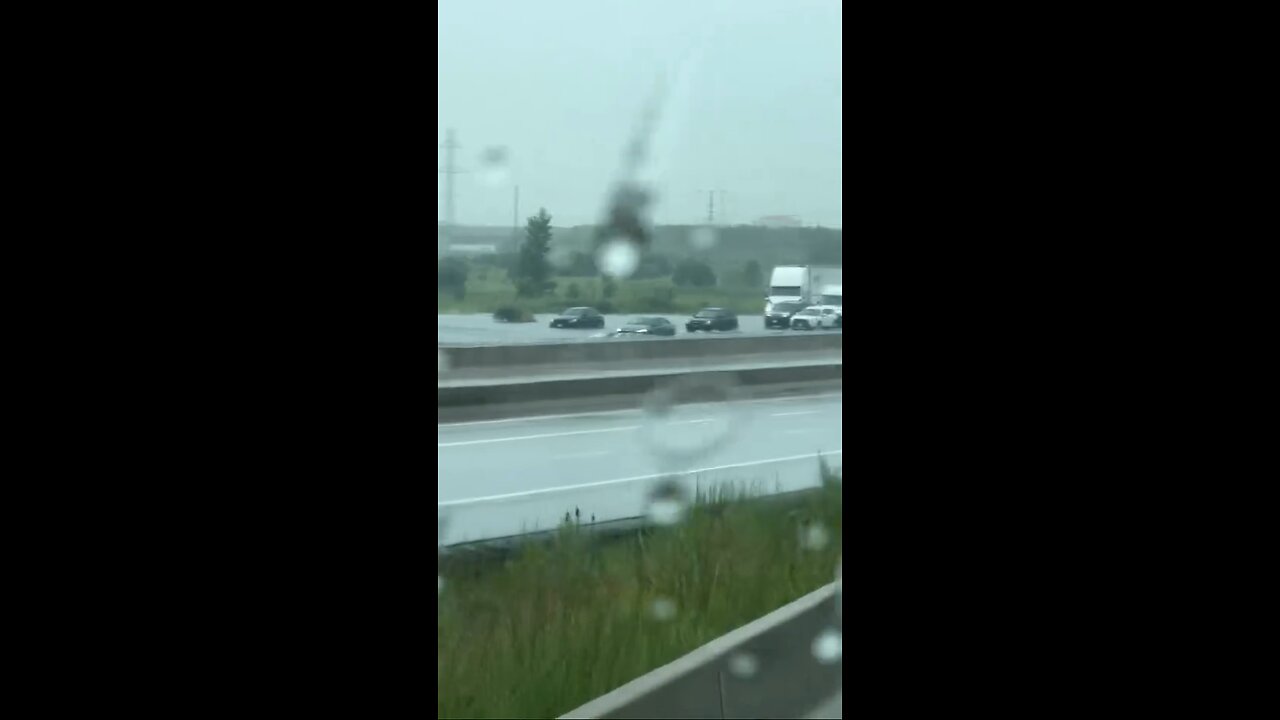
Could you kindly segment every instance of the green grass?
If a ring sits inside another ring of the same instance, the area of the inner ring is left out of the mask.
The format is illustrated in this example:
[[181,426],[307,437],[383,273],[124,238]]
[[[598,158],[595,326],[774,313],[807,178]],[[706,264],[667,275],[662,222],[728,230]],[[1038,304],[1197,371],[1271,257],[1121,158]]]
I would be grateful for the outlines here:
[[[515,287],[501,270],[490,268],[486,271],[473,270],[467,283],[465,297],[460,300],[443,293],[438,293],[438,313],[446,314],[491,313],[500,306],[513,305],[535,313],[558,312],[570,306],[601,306],[605,300],[602,281],[598,278],[556,277],[556,293],[540,298],[516,298]],[[733,287],[691,288],[676,287],[669,278],[644,280],[626,280],[618,282],[616,294],[609,300],[615,308],[614,314],[654,313],[691,314],[705,307],[725,307],[741,314],[757,314],[763,311],[764,291],[758,288]],[[576,284],[580,292],[576,299],[569,298],[569,287]]]
[[[477,561],[473,567],[447,566],[438,615],[438,718],[555,717],[651,671],[834,580],[842,538],[841,483],[829,476],[822,489],[793,504],[746,502],[724,495],[697,503],[681,525],[626,536],[606,542],[565,525],[551,542],[530,544],[508,559]],[[819,522],[829,533],[830,542],[822,550],[801,547],[801,530]],[[658,598],[674,601],[676,617],[662,622],[650,610]]]

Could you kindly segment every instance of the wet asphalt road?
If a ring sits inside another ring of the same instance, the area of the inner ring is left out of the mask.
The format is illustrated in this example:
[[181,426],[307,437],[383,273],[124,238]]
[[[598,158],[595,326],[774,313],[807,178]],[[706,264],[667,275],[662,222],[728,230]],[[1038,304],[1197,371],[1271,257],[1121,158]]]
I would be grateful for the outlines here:
[[[490,345],[585,341],[601,341],[605,335],[636,315],[607,315],[604,330],[571,330],[550,328],[549,324],[554,315],[538,315],[536,323],[513,324],[496,322],[487,315],[438,315],[438,344],[453,345]],[[762,315],[739,316],[740,329],[735,331],[715,332],[710,335],[740,336],[745,335],[779,335],[795,331],[764,328]],[[647,315],[666,317],[677,327],[678,337],[686,335],[684,324],[688,319],[688,315],[678,314],[651,313]],[[813,331],[814,332],[840,332],[839,330]]]

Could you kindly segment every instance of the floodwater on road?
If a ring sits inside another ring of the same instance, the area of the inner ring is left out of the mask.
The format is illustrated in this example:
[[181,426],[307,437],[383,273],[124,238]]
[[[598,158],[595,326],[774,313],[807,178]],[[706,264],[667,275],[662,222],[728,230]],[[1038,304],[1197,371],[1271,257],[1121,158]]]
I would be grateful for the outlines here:
[[[688,335],[683,327],[689,316],[679,313],[643,313],[631,315],[607,315],[604,329],[581,330],[549,328],[549,324],[555,314],[539,314],[535,323],[502,323],[494,321],[490,314],[458,315],[438,315],[438,345],[497,345],[585,341],[599,340],[631,318],[639,315],[664,316],[677,327],[677,337]],[[758,315],[739,316],[740,329],[735,331],[714,332],[709,335],[737,336],[750,335],[778,335],[790,332],[804,332],[775,329],[764,330],[762,317]],[[707,333],[695,333],[701,337]]]

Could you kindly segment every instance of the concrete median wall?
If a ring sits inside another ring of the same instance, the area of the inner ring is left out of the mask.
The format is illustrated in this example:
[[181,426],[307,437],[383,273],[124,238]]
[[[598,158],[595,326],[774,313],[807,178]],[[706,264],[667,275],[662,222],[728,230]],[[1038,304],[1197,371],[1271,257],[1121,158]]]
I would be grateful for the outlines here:
[[842,333],[815,332],[811,334],[790,334],[774,336],[690,336],[673,338],[611,339],[603,338],[593,341],[521,345],[438,347],[450,367],[470,369],[620,362],[654,359],[692,358],[738,358],[776,354],[818,353],[838,351],[842,348]]
[[[840,630],[836,586],[832,583],[748,625],[734,631],[657,670],[562,716],[568,718],[802,718],[826,703],[842,689],[842,659],[827,663],[819,662],[813,653],[814,641],[824,632]],[[734,659],[746,656],[755,662],[754,672],[747,676],[734,671]]]
[[[796,366],[762,367],[728,371],[720,370],[677,372],[640,372],[620,375],[480,384],[454,386],[438,385],[438,421],[445,421],[536,414],[541,410],[554,407],[562,411],[573,409],[575,404],[591,410],[635,406],[637,399],[672,378],[705,375],[716,375],[742,390],[755,394],[765,389],[806,388],[821,384],[838,385],[842,382],[842,364],[837,361]],[[702,400],[695,397],[687,400]]]

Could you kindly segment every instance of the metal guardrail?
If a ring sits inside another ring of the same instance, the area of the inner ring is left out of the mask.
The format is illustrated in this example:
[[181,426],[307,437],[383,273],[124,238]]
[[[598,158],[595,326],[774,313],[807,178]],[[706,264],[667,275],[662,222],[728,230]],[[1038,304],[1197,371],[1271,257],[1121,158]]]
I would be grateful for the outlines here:
[[[682,657],[562,716],[571,718],[795,718],[824,713],[842,690],[842,656],[824,664],[814,654],[814,641],[825,632],[839,632],[837,583],[833,583],[797,600]],[[743,664],[752,665],[750,674],[743,672]]]

